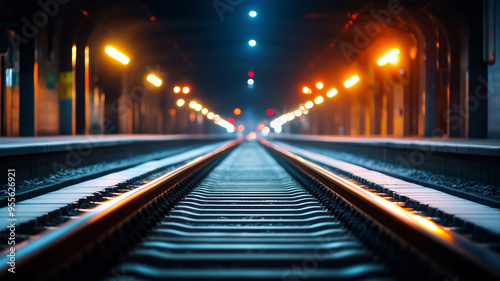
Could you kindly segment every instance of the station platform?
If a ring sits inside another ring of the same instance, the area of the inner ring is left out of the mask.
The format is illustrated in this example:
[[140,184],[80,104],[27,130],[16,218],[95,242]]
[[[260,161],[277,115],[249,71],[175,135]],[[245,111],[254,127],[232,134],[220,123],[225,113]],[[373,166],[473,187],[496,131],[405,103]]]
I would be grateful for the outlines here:
[[301,135],[279,134],[281,135],[273,135],[271,139],[285,142],[289,144],[298,145],[304,148],[316,148],[361,157],[407,168],[444,175],[478,181],[483,183],[500,186],[500,139],[465,139],[443,138],[396,138],[374,137],[356,137]]
[[232,138],[228,135],[138,135],[127,134],[125,135],[91,135],[69,136],[53,136],[31,137],[0,137],[0,157],[5,156],[46,153],[64,151],[75,149],[107,147],[123,145],[136,144],[140,142],[152,143],[159,142],[186,141],[207,140],[223,140]]
[[474,139],[452,138],[428,138],[416,137],[398,138],[376,137],[359,137],[339,136],[317,135],[308,135],[282,134],[280,135],[274,135],[272,139],[287,140],[297,140],[302,141],[357,145],[363,145],[379,147],[406,149],[433,150],[432,151],[459,154],[472,154],[494,156],[500,156],[500,139]]
[[[17,182],[47,177],[62,170],[70,170],[88,166],[117,161],[134,157],[157,154],[157,157],[166,157],[162,153],[184,147],[188,149],[231,139],[233,135],[219,135],[97,135],[65,136],[0,138],[0,170],[4,171],[15,169]],[[0,183],[7,183],[7,173],[0,173]]]

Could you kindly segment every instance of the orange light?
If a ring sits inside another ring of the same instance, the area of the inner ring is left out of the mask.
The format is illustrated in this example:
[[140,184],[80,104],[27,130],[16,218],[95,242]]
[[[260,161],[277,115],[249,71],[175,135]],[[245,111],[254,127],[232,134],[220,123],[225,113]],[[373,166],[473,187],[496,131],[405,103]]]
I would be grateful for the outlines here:
[[159,87],[162,85],[162,80],[158,78],[158,77],[153,74],[151,74],[147,76],[147,81],[154,85],[154,86]]
[[126,56],[111,46],[107,46],[105,49],[105,51],[108,55],[117,60],[123,64],[127,65],[130,61],[130,59]]
[[169,113],[171,114],[169,115],[173,115],[172,116],[176,114],[176,110],[174,109],[170,109]]
[[189,94],[190,90],[190,88],[188,87],[183,87],[182,92],[185,94]]
[[306,86],[305,85],[302,89],[303,94],[310,94],[312,92],[310,88]]
[[239,125],[238,127],[238,131],[243,132],[245,128],[243,125]]
[[355,75],[353,76],[344,82],[344,86],[347,88],[349,88],[356,84],[356,83],[360,81],[360,78],[357,76]]
[[238,116],[241,114],[241,109],[237,108],[234,109],[234,113],[237,117]]
[[338,93],[337,89],[334,88],[332,89],[327,92],[327,96],[328,98],[332,98],[334,96],[338,94]]
[[259,124],[258,126],[258,130],[261,131],[266,127],[264,124]]
[[196,114],[193,112],[191,112],[189,116],[190,121],[193,122],[196,120]]
[[400,53],[399,49],[394,49],[378,60],[377,63],[380,66],[382,66],[388,63],[390,63],[394,65],[396,65],[398,61],[398,57],[396,56]]
[[450,241],[453,241],[453,237],[447,232],[442,228],[436,224],[432,221],[426,219],[418,215],[412,214],[411,214],[413,219],[422,226],[438,235],[443,238]]
[[174,93],[177,94],[181,92],[181,88],[179,86],[175,86],[173,89]]
[[319,88],[320,90],[323,89],[324,85],[322,82],[317,82],[316,86],[318,90]]
[[247,139],[248,141],[252,141],[252,140],[256,139],[257,135],[256,133],[252,131],[253,132],[251,132],[247,135]]
[[72,47],[72,67],[75,67],[76,65],[77,49],[76,45],[74,44]]

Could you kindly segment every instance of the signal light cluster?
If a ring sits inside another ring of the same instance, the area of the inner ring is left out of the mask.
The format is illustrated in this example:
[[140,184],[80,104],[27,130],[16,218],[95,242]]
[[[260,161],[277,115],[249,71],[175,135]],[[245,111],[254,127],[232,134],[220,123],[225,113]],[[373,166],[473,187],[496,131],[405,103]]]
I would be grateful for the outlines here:
[[[319,95],[312,101],[308,101],[303,104],[300,104],[298,108],[295,109],[288,113],[286,113],[275,119],[270,122],[270,127],[273,128],[275,133],[281,133],[283,125],[297,118],[308,114],[310,109],[314,107],[314,105],[320,105],[325,101],[325,97]],[[350,78],[344,82],[344,87],[349,88],[351,87],[360,81],[360,78],[355,75]],[[326,94],[326,98],[332,98],[338,94],[338,90],[332,87]],[[312,94],[312,90],[309,87],[305,86],[302,90],[303,93],[308,95]],[[323,89],[325,85],[321,82],[317,82],[316,87],[319,89]]]
[[[229,121],[232,119],[233,123],[234,123],[234,119],[229,117],[229,120],[226,120],[219,115],[215,113],[210,111],[205,107],[199,103],[193,100],[189,104],[189,108],[197,112],[201,112],[203,116],[204,116],[209,120],[213,121],[215,124],[220,126],[226,129],[228,133],[232,133],[236,131],[236,127]],[[179,99],[178,101],[177,99],[177,106],[179,107],[183,107],[186,103],[187,102],[183,99]]]

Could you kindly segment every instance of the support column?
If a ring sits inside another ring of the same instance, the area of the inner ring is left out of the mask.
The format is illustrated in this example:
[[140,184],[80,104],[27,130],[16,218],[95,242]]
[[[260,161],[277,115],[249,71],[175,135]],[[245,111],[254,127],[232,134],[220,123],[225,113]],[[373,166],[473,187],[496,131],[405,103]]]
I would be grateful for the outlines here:
[[75,95],[74,99],[75,107],[75,116],[74,114],[75,122],[75,132],[78,136],[78,134],[86,134],[87,130],[86,125],[86,110],[87,112],[86,103],[86,81],[85,77],[86,73],[85,64],[85,42],[79,38],[77,38],[76,51],[76,61],[74,69],[74,85]]
[[437,28],[432,20],[428,19],[421,21],[426,45],[425,46],[425,99],[425,107],[424,136],[429,137],[433,136],[435,134],[438,124],[438,88],[437,90],[438,77],[437,60],[438,62],[437,38],[435,30]]
[[34,40],[29,40],[28,42],[19,46],[20,55],[19,60],[19,70],[20,104],[20,136],[36,136],[35,117],[35,62],[35,44]]
[[[485,79],[487,78],[487,65],[483,58],[483,45],[476,42],[484,42],[483,33],[479,32],[469,32],[468,41],[469,79],[468,88],[468,96],[466,100],[468,104],[468,138],[486,138],[488,134],[488,103],[486,90],[484,90]],[[467,15],[469,19],[469,30],[483,30],[483,21],[481,20],[483,16],[483,11],[482,7],[483,1],[471,1]]]

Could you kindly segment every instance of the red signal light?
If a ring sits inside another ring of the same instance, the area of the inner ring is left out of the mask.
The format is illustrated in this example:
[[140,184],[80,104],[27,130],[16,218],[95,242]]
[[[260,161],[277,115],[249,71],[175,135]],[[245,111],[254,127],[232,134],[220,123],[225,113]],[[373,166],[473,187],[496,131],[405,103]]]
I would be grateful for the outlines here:
[[254,72],[253,71],[249,71],[248,74],[249,77],[252,78],[254,77]]
[[267,112],[268,115],[273,115],[274,111],[272,109],[268,109]]
[[233,119],[235,118],[230,117],[232,118],[228,118],[228,122],[234,125],[235,120]]

